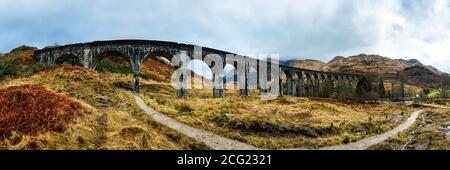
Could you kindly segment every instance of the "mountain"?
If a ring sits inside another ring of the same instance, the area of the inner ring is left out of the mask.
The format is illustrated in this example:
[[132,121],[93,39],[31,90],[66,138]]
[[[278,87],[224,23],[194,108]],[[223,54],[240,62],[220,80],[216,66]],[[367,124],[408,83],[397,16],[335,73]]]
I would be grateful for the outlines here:
[[403,71],[405,68],[415,66],[422,66],[440,75],[442,72],[435,68],[431,66],[425,66],[419,61],[415,59],[406,60],[402,59],[391,59],[387,57],[377,55],[373,55],[359,54],[361,55],[350,56],[348,57],[338,56],[334,58],[327,63],[315,60],[292,60],[285,63],[291,66],[314,70],[327,71],[335,72],[358,73],[365,73],[388,74],[397,74],[398,71]]
[[327,63],[315,60],[293,60],[286,62],[287,65],[297,67],[313,70],[350,73],[366,73],[385,75],[394,75],[403,74],[412,78],[408,82],[418,86],[437,87],[439,80],[443,75],[447,75],[432,66],[422,64],[419,60],[415,59],[406,60],[402,59],[393,59],[378,55],[359,54],[359,55],[350,56],[348,57],[338,56],[334,58]]
[[442,74],[440,74],[430,69],[425,66],[421,66],[417,65],[417,66],[408,67],[403,70],[402,74],[408,77],[407,82],[409,84],[413,84],[417,86],[426,87],[433,87],[438,88],[440,84],[440,79],[442,76]]
[[325,63],[321,61],[315,60],[308,59],[304,60],[293,60],[289,61],[286,63],[287,65],[302,68],[312,70],[326,70],[327,63]]
[[33,57],[34,51],[38,49],[37,48],[23,45],[10,51],[9,53],[4,54],[0,54],[0,62],[5,62],[12,63],[16,65],[21,66],[35,63],[35,61]]

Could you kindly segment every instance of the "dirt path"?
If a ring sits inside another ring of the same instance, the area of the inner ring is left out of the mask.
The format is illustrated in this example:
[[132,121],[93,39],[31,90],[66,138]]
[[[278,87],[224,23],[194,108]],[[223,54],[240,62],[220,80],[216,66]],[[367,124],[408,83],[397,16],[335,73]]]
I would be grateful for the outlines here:
[[408,128],[415,122],[419,115],[423,110],[419,110],[414,112],[413,113],[408,119],[408,120],[397,127],[385,133],[370,137],[359,141],[346,144],[332,146],[320,148],[320,150],[364,150],[385,140],[396,135],[400,132],[404,131]]
[[450,107],[439,105],[432,104],[421,103],[417,105],[420,105],[429,107],[433,107],[438,108],[450,109]]
[[241,142],[225,138],[207,131],[199,129],[180,123],[176,120],[158,112],[149,107],[139,96],[135,95],[135,99],[138,106],[158,122],[171,128],[184,134],[188,136],[204,143],[213,149],[218,150],[254,150],[259,149],[251,145]]
[[[135,99],[138,106],[158,122],[167,126],[186,135],[195,139],[201,141],[213,149],[220,150],[250,150],[263,149],[231,139],[225,138],[207,131],[199,129],[180,123],[176,120],[154,110],[147,105],[139,96],[135,95]],[[400,132],[405,130],[413,124],[422,110],[418,110],[413,113],[408,119],[408,120],[397,127],[385,133],[367,138],[356,142],[340,145],[331,146],[327,147],[319,148],[319,150],[363,150],[368,148],[385,140],[390,137],[394,136]],[[290,148],[293,150],[304,150],[308,148]]]

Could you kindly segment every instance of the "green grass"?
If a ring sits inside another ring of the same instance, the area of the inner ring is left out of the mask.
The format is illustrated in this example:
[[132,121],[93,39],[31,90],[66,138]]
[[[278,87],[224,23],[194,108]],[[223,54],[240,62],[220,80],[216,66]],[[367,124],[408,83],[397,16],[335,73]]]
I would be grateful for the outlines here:
[[17,75],[30,73],[34,73],[43,68],[43,66],[41,63],[37,63],[30,65],[24,65],[20,67],[12,63],[4,62],[0,62],[0,76],[4,76],[9,75],[13,76]]
[[435,90],[431,92],[426,96],[431,98],[435,97],[438,97],[440,94],[440,92],[436,90]]
[[12,50],[10,53],[27,52],[25,51],[36,50],[38,49],[36,47],[32,47],[23,45],[24,46],[21,46]]
[[0,62],[0,76],[9,75],[14,75],[18,74],[19,70],[19,68],[15,65],[10,63],[4,62]]
[[133,73],[130,67],[126,66],[117,66],[106,60],[101,60],[103,61],[100,61],[97,67],[97,70],[102,71],[106,71],[114,73],[131,74]]

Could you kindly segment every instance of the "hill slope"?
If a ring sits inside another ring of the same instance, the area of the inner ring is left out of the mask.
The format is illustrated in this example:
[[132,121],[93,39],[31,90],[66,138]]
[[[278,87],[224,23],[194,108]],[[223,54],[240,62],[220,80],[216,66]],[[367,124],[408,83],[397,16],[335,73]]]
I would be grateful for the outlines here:
[[407,82],[418,86],[437,87],[440,78],[446,74],[431,66],[424,65],[419,61],[415,59],[406,60],[402,59],[392,59],[387,57],[376,55],[371,55],[361,54],[347,57],[338,56],[326,63],[314,60],[292,60],[287,62],[288,65],[308,69],[314,70],[335,72],[354,73],[367,73],[383,75],[394,75],[402,74],[407,76],[410,78]]
[[[8,78],[3,81],[0,87],[4,92],[13,93],[9,87],[16,86],[20,87],[24,85],[39,85],[46,89],[51,93],[57,95],[66,96],[77,102],[81,103],[83,109],[89,110],[92,114],[86,114],[82,117],[69,121],[64,125],[68,128],[61,132],[54,132],[43,129],[37,134],[28,134],[12,132],[4,132],[7,133],[12,133],[11,137],[4,140],[0,140],[0,149],[192,149],[207,148],[205,145],[176,132],[155,122],[150,118],[141,110],[135,105],[132,91],[130,89],[132,80],[131,75],[122,73],[100,72],[94,71],[79,67],[65,66],[56,68],[43,70],[30,76]],[[153,87],[163,89],[167,86]],[[143,84],[148,80],[142,79]],[[22,108],[24,111],[28,108]]]

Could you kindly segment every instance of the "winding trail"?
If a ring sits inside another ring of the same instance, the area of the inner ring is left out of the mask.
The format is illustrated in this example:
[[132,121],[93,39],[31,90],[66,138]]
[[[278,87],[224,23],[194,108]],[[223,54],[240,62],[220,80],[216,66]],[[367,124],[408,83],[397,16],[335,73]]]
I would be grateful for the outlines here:
[[148,106],[139,96],[135,95],[135,99],[138,106],[158,122],[171,128],[184,134],[188,136],[204,143],[213,149],[218,150],[254,150],[258,149],[258,148],[248,144],[230,139],[226,138],[220,136],[207,131],[195,128],[181,123],[176,120],[156,111]]
[[320,148],[320,150],[365,150],[372,146],[382,142],[387,139],[394,136],[403,131],[407,129],[415,122],[419,115],[423,110],[420,110],[413,112],[411,116],[407,119],[408,120],[395,128],[387,132],[367,138],[354,142],[346,144],[332,146]]
[[[265,149],[263,148],[259,148],[245,143],[230,139],[222,137],[213,133],[187,125],[183,124],[172,118],[156,111],[148,106],[138,95],[134,95],[137,105],[154,119],[158,122],[173,129],[190,137],[200,141],[204,143],[213,149],[218,150],[250,150]],[[408,119],[408,120],[397,127],[385,133],[370,137],[359,141],[346,144],[330,146],[326,147],[318,148],[320,150],[364,150],[389,138],[408,128],[415,122],[419,115],[423,110],[419,110],[414,112]],[[309,148],[292,148],[289,150],[305,150]]]
[[450,107],[445,106],[441,105],[432,104],[420,103],[418,105],[429,107],[442,108],[446,109],[450,109]]

